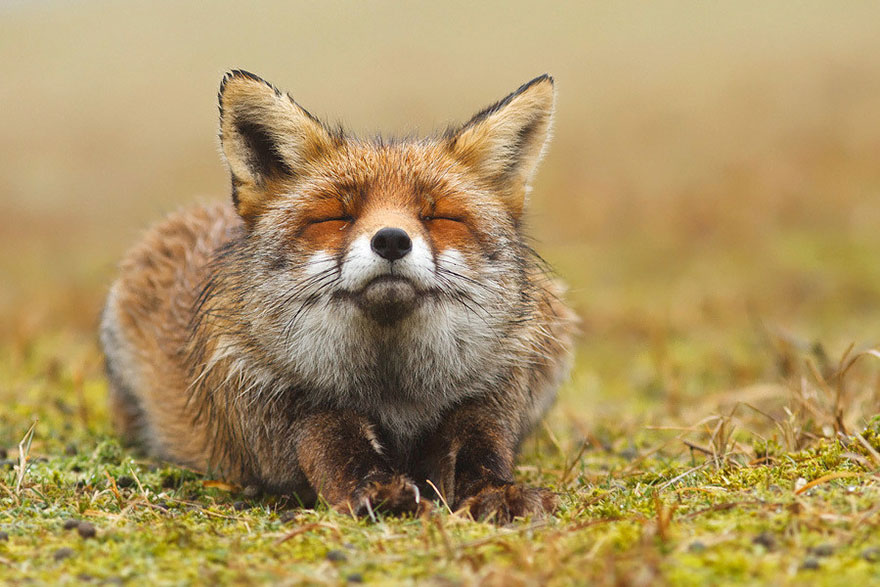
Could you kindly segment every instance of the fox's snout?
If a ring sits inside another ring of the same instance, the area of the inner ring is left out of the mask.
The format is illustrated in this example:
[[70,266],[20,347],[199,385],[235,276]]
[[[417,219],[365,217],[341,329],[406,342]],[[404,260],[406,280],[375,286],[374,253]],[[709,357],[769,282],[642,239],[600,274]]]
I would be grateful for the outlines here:
[[403,229],[386,227],[381,229],[375,233],[371,240],[371,249],[381,257],[389,261],[395,261],[404,257],[412,250],[412,241],[407,233]]

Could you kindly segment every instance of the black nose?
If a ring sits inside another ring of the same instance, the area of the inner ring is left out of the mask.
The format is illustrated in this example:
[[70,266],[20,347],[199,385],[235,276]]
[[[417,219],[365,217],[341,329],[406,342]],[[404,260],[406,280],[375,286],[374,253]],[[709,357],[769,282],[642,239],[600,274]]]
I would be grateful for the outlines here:
[[378,231],[373,237],[371,241],[371,246],[372,250],[385,259],[392,261],[402,258],[410,252],[412,248],[412,243],[410,238],[406,232],[398,228],[389,228],[385,227]]

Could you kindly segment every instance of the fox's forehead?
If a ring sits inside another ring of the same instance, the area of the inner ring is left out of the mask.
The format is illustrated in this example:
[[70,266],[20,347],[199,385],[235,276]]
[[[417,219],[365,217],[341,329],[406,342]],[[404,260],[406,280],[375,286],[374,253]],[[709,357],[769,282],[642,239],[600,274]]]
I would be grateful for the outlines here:
[[468,191],[470,187],[467,177],[459,163],[441,148],[428,142],[411,143],[403,142],[390,144],[371,142],[352,142],[342,146],[317,164],[303,187],[309,193],[304,195],[321,199],[336,199],[346,203],[362,206],[386,205],[395,206],[430,205],[436,199]]

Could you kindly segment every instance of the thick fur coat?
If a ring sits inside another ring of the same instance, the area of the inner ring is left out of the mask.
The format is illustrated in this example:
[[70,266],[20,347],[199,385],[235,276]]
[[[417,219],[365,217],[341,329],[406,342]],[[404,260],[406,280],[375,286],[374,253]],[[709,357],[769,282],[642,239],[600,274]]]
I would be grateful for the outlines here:
[[287,96],[251,73],[235,70],[224,77],[220,92],[222,148],[232,176],[232,204],[201,206],[175,213],[152,229],[125,258],[107,301],[101,326],[115,424],[122,435],[154,455],[312,503],[319,495],[335,508],[356,513],[416,511],[433,484],[451,506],[502,521],[553,509],[556,499],[549,490],[516,485],[512,471],[519,444],[549,406],[568,367],[574,316],[560,299],[561,288],[526,242],[522,222],[529,183],[549,136],[554,102],[553,80],[546,75],[535,79],[459,127],[432,138],[396,141],[362,140],[328,128]]

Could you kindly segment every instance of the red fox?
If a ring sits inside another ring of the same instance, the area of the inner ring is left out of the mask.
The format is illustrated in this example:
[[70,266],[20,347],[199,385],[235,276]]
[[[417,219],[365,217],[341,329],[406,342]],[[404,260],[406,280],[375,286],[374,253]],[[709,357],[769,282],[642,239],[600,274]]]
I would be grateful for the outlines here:
[[335,509],[359,515],[415,513],[434,487],[450,507],[500,522],[555,510],[557,500],[553,491],[516,484],[512,470],[520,443],[550,405],[570,363],[574,316],[561,300],[561,287],[524,239],[523,218],[529,184],[549,136],[554,105],[554,82],[547,74],[534,79],[458,127],[424,140],[363,140],[323,124],[284,93],[252,73],[236,70],[224,75],[219,92],[221,145],[231,174],[233,203],[197,207],[175,213],[150,230],[124,259],[103,311],[101,329],[114,423],[121,436],[155,456],[312,503],[320,497]]

